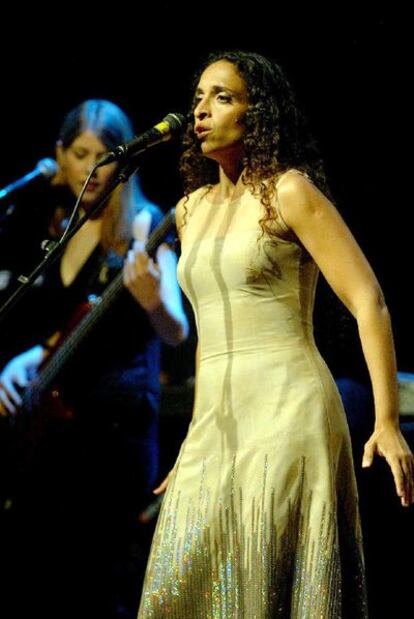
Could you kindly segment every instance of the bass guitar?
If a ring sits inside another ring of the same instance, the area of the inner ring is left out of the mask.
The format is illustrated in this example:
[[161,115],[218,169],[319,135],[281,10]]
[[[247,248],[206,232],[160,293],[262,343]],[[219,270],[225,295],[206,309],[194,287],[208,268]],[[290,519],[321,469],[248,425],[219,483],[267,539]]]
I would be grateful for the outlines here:
[[[124,288],[123,283],[123,275],[121,270],[106,288],[101,296],[95,299],[93,304],[87,303],[77,310],[76,326],[68,331],[67,335],[60,336],[51,352],[39,369],[36,375],[22,393],[22,404],[17,414],[9,419],[15,433],[15,450],[20,454],[18,458],[20,471],[26,469],[32,458],[34,450],[47,425],[51,419],[69,420],[73,418],[73,413],[60,396],[56,382],[65,365],[73,356],[94,328],[113,305],[119,297]],[[164,241],[170,230],[175,224],[175,209],[171,208],[149,237],[145,245],[145,250],[150,257],[154,258],[159,245]]]

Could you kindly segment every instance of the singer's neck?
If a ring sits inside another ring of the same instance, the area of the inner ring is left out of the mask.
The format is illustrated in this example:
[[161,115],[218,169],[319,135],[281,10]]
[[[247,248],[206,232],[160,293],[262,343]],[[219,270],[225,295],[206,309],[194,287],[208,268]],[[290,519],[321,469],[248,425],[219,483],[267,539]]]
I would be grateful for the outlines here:
[[231,202],[236,200],[245,192],[246,188],[245,184],[243,183],[242,176],[243,170],[241,167],[236,170],[230,171],[229,172],[220,167],[219,183],[215,186],[214,197],[215,201],[222,203]]

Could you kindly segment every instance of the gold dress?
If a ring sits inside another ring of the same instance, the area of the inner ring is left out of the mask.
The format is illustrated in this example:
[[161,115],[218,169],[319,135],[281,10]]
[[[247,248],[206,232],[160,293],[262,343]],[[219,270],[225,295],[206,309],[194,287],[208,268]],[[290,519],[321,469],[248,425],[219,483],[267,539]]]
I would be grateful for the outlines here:
[[207,188],[200,188],[190,196],[178,270],[179,280],[194,309],[200,346],[200,361],[193,418],[178,457],[164,500],[155,531],[138,618],[210,619],[337,618],[357,619],[367,616],[361,538],[356,489],[348,429],[340,397],[330,373],[315,346],[312,327],[312,312],[318,269],[307,253],[289,234],[279,212],[280,237],[261,236],[259,221],[263,215],[259,200],[246,191],[241,198],[229,204],[211,204]]

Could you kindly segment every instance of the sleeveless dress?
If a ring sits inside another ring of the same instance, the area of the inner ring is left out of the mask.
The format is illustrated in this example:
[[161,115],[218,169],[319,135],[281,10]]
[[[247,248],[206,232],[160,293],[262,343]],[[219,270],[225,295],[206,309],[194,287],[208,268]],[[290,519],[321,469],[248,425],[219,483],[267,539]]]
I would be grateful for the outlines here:
[[155,532],[138,617],[189,619],[358,618],[367,616],[360,524],[349,434],[345,415],[335,383],[313,340],[312,313],[318,270],[312,259],[289,231],[278,213],[279,238],[263,235],[258,221],[263,217],[260,201],[247,191],[239,199],[227,205],[211,204],[206,186],[192,193],[188,202],[178,271],[180,283],[194,308],[200,348],[200,357],[193,418],[172,473]]

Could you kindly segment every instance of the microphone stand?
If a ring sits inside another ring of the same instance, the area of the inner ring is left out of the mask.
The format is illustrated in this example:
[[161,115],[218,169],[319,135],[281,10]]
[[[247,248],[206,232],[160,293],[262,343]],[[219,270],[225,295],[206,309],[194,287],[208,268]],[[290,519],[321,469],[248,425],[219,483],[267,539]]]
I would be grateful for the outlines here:
[[90,211],[85,213],[73,226],[72,228],[64,233],[59,241],[46,241],[46,243],[42,243],[46,252],[45,256],[41,261],[28,276],[21,275],[17,278],[21,284],[0,307],[0,323],[15,305],[26,293],[26,291],[39,276],[42,273],[62,254],[68,242],[89,218],[98,213],[112,192],[121,182],[126,183],[131,175],[138,169],[138,165],[134,157],[132,160],[123,164],[117,172],[108,189],[100,200]]

